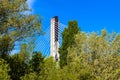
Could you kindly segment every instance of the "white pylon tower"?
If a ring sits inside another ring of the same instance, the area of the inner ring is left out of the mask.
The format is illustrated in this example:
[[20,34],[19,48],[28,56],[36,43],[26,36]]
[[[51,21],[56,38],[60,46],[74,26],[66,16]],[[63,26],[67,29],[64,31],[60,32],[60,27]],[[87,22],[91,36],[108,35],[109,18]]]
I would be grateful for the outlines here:
[[51,38],[50,43],[50,56],[54,57],[54,58],[57,62],[59,59],[59,55],[58,51],[59,47],[59,25],[58,16],[56,16],[51,19],[51,23],[50,36],[50,40]]

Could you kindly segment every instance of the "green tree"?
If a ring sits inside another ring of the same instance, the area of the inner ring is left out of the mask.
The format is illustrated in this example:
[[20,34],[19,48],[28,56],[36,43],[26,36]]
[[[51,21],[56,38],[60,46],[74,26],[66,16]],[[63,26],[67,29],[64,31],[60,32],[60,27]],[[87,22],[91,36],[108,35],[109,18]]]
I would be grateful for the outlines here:
[[36,70],[37,71],[33,71],[29,73],[24,75],[24,76],[21,77],[22,80],[29,80],[27,79],[36,80],[61,80],[62,79],[61,76],[60,72],[61,74],[60,67],[56,66],[59,64],[57,63],[56,63],[52,57],[51,57],[44,59],[44,63],[43,63],[41,68],[41,65],[37,65],[38,68],[38,66],[42,69],[40,71]]
[[0,57],[0,80],[11,80],[9,74],[8,74],[10,70],[10,68],[8,64],[2,59]]
[[91,74],[93,70],[93,68],[90,62],[90,59],[89,59],[91,55],[87,53],[85,53],[85,52],[87,48],[85,47],[87,43],[87,38],[86,34],[81,32],[82,33],[77,33],[79,34],[75,35],[74,39],[75,37],[75,43],[72,45],[73,46],[68,48],[67,61],[67,65],[63,67],[63,72],[65,72],[63,76],[63,79],[68,80],[94,80],[94,75]]
[[13,41],[8,35],[4,35],[1,39],[0,37],[0,57],[6,60],[7,60],[10,52],[14,47]]
[[14,42],[17,41],[25,39],[27,39],[27,42],[28,40],[29,42],[28,37],[32,37],[30,38],[33,39],[33,36],[40,35],[41,31],[41,21],[39,16],[31,14],[25,14],[26,11],[31,11],[31,9],[29,9],[26,1],[28,0],[0,0],[0,56],[2,56],[2,58],[6,58],[6,55],[7,57],[9,53],[10,55],[10,51],[14,48]]
[[62,45],[59,50],[60,56],[60,64],[61,68],[65,65],[67,64],[67,52],[68,54],[67,48],[71,46],[75,43],[74,41],[74,37],[80,30],[78,26],[78,25],[77,21],[69,21],[68,24],[68,28],[65,28],[62,34]]
[[8,63],[9,63],[10,67],[11,71],[10,69],[9,75],[10,75],[12,80],[20,80],[20,77],[25,75],[28,64],[27,64],[23,61],[19,55],[20,54],[15,54],[11,56]]
[[21,45],[20,53],[19,54],[19,59],[20,57],[22,61],[28,63],[30,59],[30,54],[27,48],[29,46],[25,43]]
[[45,57],[43,57],[41,52],[33,52],[32,57],[32,59],[30,61],[30,67],[32,68],[33,72],[39,73],[39,71],[40,73],[43,68],[44,58]]
[[20,80],[20,77],[25,75],[26,73],[26,75],[32,71],[30,67],[31,63],[30,65],[30,55],[29,51],[28,46],[25,42],[24,44],[22,44],[20,49],[20,53],[16,54],[11,56],[8,62],[10,65],[11,70],[10,73],[12,79],[14,80],[18,79],[16,80]]
[[44,63],[42,71],[39,75],[40,75],[39,78],[39,80],[61,80],[60,77],[60,73],[59,75],[60,69],[57,65],[58,63],[54,61],[53,57],[48,57],[50,58],[46,58],[44,61]]
[[25,76],[23,76],[22,75],[21,80],[38,80],[38,77],[36,73],[35,72],[33,73],[25,74]]
[[[68,64],[67,67],[70,66],[67,71],[70,70],[71,73],[74,72],[72,75],[75,79],[75,80],[79,79],[78,80],[96,80],[119,80],[120,78],[118,75],[120,74],[120,70],[119,65],[120,61],[119,46],[120,41],[119,33],[116,37],[113,32],[110,36],[110,37],[109,41],[107,38],[108,34],[106,30],[102,30],[102,31],[101,35],[97,35],[96,33],[89,34],[89,35],[85,33],[81,32],[81,33],[76,35],[75,38],[75,44],[71,47],[68,48],[68,52],[67,61]],[[69,75],[68,78],[70,78]],[[73,68],[72,66],[73,63]]]
[[41,21],[39,17],[35,15],[29,14],[27,15],[23,12],[30,11],[30,9],[29,9],[26,1],[28,0],[0,0],[0,27],[1,25],[0,30],[0,36],[4,35],[5,34],[9,34],[12,38],[14,41],[18,40],[31,36],[33,36],[39,33],[41,29],[40,25],[41,23]]

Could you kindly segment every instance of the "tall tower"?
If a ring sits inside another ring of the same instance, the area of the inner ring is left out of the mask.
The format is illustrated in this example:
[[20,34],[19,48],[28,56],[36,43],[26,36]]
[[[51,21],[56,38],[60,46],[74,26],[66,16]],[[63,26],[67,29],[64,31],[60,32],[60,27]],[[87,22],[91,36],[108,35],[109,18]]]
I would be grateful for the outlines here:
[[54,58],[57,62],[59,59],[59,55],[58,51],[59,45],[59,28],[58,23],[59,25],[58,20],[58,16],[56,16],[51,19],[51,24],[50,37],[51,41],[50,39],[51,43],[50,41],[50,56],[54,57]]

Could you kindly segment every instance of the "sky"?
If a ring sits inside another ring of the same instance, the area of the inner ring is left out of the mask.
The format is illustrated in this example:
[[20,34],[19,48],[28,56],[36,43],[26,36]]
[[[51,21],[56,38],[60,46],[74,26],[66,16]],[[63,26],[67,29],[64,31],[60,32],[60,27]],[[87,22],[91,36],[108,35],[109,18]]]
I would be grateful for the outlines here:
[[81,30],[86,32],[90,32],[95,31],[93,32],[100,31],[103,29],[105,29],[109,32],[110,32],[114,31],[119,33],[120,31],[119,26],[120,28],[120,1],[118,0],[29,0],[30,7],[33,9],[33,13],[35,14],[39,14],[41,16],[42,20],[42,24],[43,28],[45,28],[49,27],[50,23],[50,19],[54,16],[58,16],[59,17],[59,21],[63,24],[67,25],[69,20],[77,20],[80,28],[81,28]]

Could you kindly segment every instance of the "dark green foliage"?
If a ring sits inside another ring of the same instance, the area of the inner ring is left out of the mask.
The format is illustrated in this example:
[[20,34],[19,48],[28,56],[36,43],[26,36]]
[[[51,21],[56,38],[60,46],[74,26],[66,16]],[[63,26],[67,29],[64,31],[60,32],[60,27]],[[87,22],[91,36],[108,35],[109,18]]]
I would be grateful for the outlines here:
[[44,57],[43,57],[41,52],[33,52],[31,62],[30,60],[30,65],[32,69],[32,71],[36,72],[37,73],[41,71],[42,69]]
[[0,80],[11,80],[9,74],[8,76],[8,72],[10,71],[9,63],[8,65],[5,60],[0,58]]
[[60,66],[63,67],[65,65],[67,65],[67,58],[66,60],[67,56],[67,52],[68,54],[67,48],[72,46],[75,42],[74,41],[74,37],[80,30],[78,26],[78,25],[77,21],[69,21],[68,24],[68,28],[65,28],[62,34],[62,40],[63,38],[62,43],[62,45],[59,50],[60,56]]
[[[41,71],[43,67],[41,66],[43,66],[43,62],[44,58],[40,52],[34,52],[32,58],[28,60],[30,61],[25,62],[27,61],[24,59],[25,57],[25,55],[21,55],[23,56],[20,55],[24,53],[23,52],[22,50],[21,53],[17,54],[14,55],[10,57],[8,62],[10,66],[10,70],[11,69],[9,73],[9,75],[10,75],[12,80],[20,80],[20,77],[24,76],[26,74],[30,74],[28,73],[34,72],[39,73]],[[24,45],[25,47],[25,44]]]
[[4,36],[0,38],[0,57],[4,59],[7,59],[11,50],[14,48],[14,44],[12,39],[7,35],[4,35]]
[[19,54],[16,54],[12,56],[11,57],[9,61],[10,69],[11,69],[9,73],[9,75],[10,75],[12,80],[20,80],[20,77],[25,75],[26,70],[27,68],[27,64],[22,60],[21,59],[19,56]]

